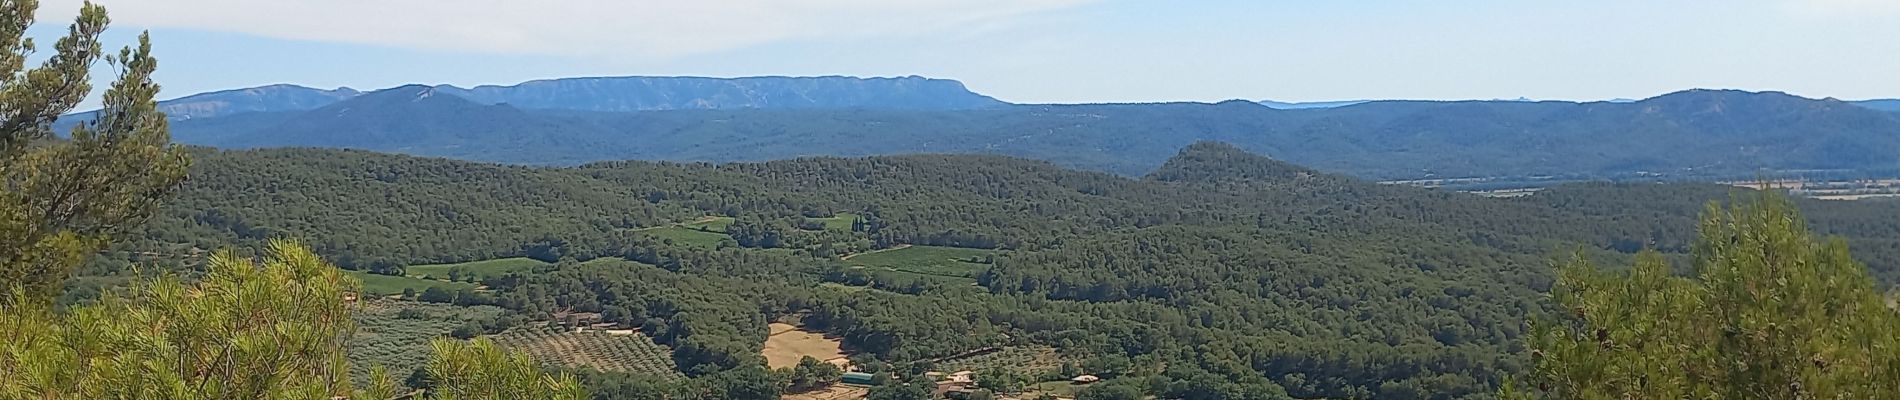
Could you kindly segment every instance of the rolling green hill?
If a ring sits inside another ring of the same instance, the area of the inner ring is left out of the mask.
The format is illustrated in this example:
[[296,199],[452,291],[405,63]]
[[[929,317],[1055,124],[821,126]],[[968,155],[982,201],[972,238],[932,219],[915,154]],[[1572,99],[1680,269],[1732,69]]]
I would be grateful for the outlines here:
[[[814,158],[720,165],[617,161],[562,168],[508,166],[341,150],[297,149],[203,152],[186,187],[130,246],[156,249],[245,247],[269,237],[298,237],[349,269],[524,257],[557,264],[546,271],[491,280],[492,302],[531,314],[573,310],[610,314],[672,349],[675,364],[691,377],[718,374],[756,364],[768,321],[788,318],[839,337],[862,358],[903,364],[998,346],[1054,346],[1100,369],[1157,379],[1163,384],[1304,397],[1452,398],[1490,393],[1502,378],[1522,368],[1522,322],[1546,313],[1551,259],[1581,250],[1585,256],[1617,261],[1646,246],[1681,258],[1701,204],[1726,199],[1735,188],[1679,184],[1590,184],[1561,186],[1530,196],[1506,199],[1368,182],[1263,157],[1220,143],[1189,144],[1143,178],[1067,169],[1051,163],[990,155],[921,155],[857,158]],[[1816,229],[1843,235],[1886,285],[1896,281],[1900,202],[1802,202]],[[904,256],[904,249],[840,259],[836,255],[904,246],[943,246],[945,254],[885,260],[893,267],[945,272],[927,259],[943,258],[971,276],[953,281],[854,272],[873,255]],[[708,246],[654,239],[649,228],[695,223],[707,215],[732,217],[721,230],[693,233],[731,238],[738,246]],[[812,220],[849,213],[864,219],[842,229],[799,229]],[[994,253],[993,264],[976,265],[947,259]],[[115,273],[103,265],[88,274]]]

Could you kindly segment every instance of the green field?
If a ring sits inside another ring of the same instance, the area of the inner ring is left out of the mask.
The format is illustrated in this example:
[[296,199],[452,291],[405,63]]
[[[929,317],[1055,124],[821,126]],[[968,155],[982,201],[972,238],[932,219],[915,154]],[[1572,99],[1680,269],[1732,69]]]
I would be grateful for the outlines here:
[[432,287],[440,287],[446,290],[454,291],[466,288],[473,289],[476,285],[464,282],[453,282],[425,279],[374,274],[361,271],[344,271],[347,275],[358,278],[363,284],[363,292],[368,295],[383,296],[402,293],[406,289],[414,289],[417,293]]
[[668,240],[677,245],[711,248],[716,247],[719,241],[730,238],[726,234],[714,232],[701,231],[696,228],[677,226],[645,230],[640,232],[658,238]]
[[[413,370],[424,365],[433,352],[428,345],[430,340],[446,335],[454,329],[470,321],[493,317],[504,313],[503,309],[491,306],[468,307],[404,301],[371,300],[363,302],[355,317],[357,328],[347,349],[353,379],[360,383],[368,379],[370,367],[380,365],[398,379],[405,377]],[[405,316],[403,310],[414,310]]]
[[808,221],[812,221],[823,222],[825,230],[849,231],[854,221],[858,219],[860,215],[852,213],[840,213],[832,217],[826,218],[807,218]]
[[987,269],[989,264],[969,261],[973,257],[982,258],[987,255],[996,254],[994,250],[973,249],[935,246],[911,246],[903,248],[854,255],[845,261],[848,265],[870,268],[880,268],[917,274],[952,277],[975,277],[977,273]]
[[544,262],[528,258],[517,257],[461,263],[417,265],[405,267],[405,274],[412,277],[418,277],[430,279],[447,279],[450,269],[461,267],[468,273],[473,274],[478,280],[518,272],[528,272],[548,264]]

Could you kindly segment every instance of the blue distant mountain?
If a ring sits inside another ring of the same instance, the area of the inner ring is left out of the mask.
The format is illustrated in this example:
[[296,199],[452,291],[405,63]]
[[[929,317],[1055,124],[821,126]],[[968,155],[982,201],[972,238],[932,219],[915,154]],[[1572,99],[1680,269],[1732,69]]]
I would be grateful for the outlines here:
[[348,87],[328,90],[283,84],[258,87],[203,93],[161,102],[160,109],[173,119],[189,119],[215,117],[254,112],[304,111],[314,109],[357,96],[360,92]]
[[[551,86],[519,91],[495,90],[490,99],[474,100],[450,88],[413,85],[360,95],[312,110],[247,113],[174,122],[173,137],[182,143],[235,148],[302,146],[350,148],[509,163],[570,165],[605,160],[754,161],[813,156],[852,156],[917,153],[993,153],[1045,160],[1063,165],[1134,175],[1146,174],[1183,146],[1201,140],[1219,141],[1323,170],[1377,179],[1476,176],[1622,176],[1632,174],[1744,178],[1765,170],[1854,170],[1900,166],[1900,115],[1830,99],[1809,99],[1776,92],[1689,90],[1630,103],[1546,101],[1375,101],[1346,106],[1278,110],[1250,102],[983,106],[993,99],[956,95],[972,102],[880,103],[884,108],[854,107],[891,94],[863,95],[856,101],[777,101],[754,92],[743,99],[709,95],[706,102],[633,102],[633,97],[612,101],[564,103]],[[658,89],[667,92],[723,93],[733,82],[709,82],[694,89]],[[650,87],[638,82],[573,82],[577,87],[618,88]],[[888,88],[929,81],[898,79],[859,86]],[[929,89],[930,93],[968,93],[959,85],[937,84],[955,91]],[[756,107],[716,108],[712,105],[750,104]],[[683,106],[694,109],[644,109]]]
[[481,104],[506,104],[525,109],[550,109],[588,111],[638,111],[694,109],[795,109],[840,108],[936,110],[974,109],[1006,105],[1002,101],[970,91],[959,81],[912,76],[889,78],[826,77],[758,77],[736,78],[672,77],[611,77],[540,80],[508,86],[485,85],[467,89],[446,85],[434,87],[440,92],[459,96]]
[[[864,78],[838,76],[714,78],[700,77],[600,77],[541,80],[506,86],[484,85],[468,89],[444,84],[431,87],[435,92],[456,96],[484,105],[506,104],[519,109],[589,111],[639,111],[704,109],[826,109],[959,110],[1004,106],[1009,104],[971,91],[958,81],[920,77]],[[201,93],[160,102],[160,108],[175,121],[255,113],[276,113],[314,110],[365,94],[350,88],[322,89],[286,84]],[[86,118],[66,119],[67,124]]]
[[1900,99],[1872,99],[1874,100],[1851,101],[1849,103],[1868,108],[1884,111],[1900,111]]
[[1263,100],[1256,102],[1270,108],[1285,110],[1302,109],[1318,109],[1333,108],[1354,105],[1368,102],[1371,100],[1355,100],[1333,101],[1307,102],[1282,102],[1270,100]]

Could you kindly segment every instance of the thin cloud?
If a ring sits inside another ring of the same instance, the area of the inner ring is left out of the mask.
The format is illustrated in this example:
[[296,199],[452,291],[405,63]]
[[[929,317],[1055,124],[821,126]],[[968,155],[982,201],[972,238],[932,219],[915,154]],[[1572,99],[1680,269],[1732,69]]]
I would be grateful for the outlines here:
[[[231,32],[286,39],[365,44],[413,49],[504,54],[538,54],[650,59],[665,59],[793,40],[902,36],[948,31],[963,26],[1000,23],[1022,15],[1076,6],[1093,0],[829,0],[795,1],[769,0],[683,1],[565,0],[559,1],[481,0],[95,0],[107,6],[116,22],[144,27],[194,29]],[[43,4],[41,19],[49,22],[69,19],[82,0],[49,0]]]

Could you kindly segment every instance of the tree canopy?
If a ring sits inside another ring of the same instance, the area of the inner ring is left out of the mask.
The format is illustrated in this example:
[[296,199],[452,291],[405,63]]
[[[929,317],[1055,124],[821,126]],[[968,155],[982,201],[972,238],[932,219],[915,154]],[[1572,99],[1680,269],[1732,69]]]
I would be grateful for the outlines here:
[[1561,309],[1556,318],[1536,323],[1528,337],[1533,364],[1523,392],[1507,391],[1511,398],[1540,393],[1552,398],[1598,399],[1629,398],[1892,398],[1900,392],[1900,340],[1892,333],[1900,327],[1900,318],[1841,239],[1817,239],[1808,231],[1801,215],[1785,198],[1765,194],[1725,208],[1710,204],[1700,225],[1701,238],[1694,243],[1694,276],[1674,276],[1667,261],[1653,252],[1643,255],[1625,272],[1601,270],[1583,258],[1563,266],[1552,295]]
[[[354,326],[350,314],[360,283],[295,242],[275,241],[261,263],[225,251],[211,258],[206,276],[191,284],[169,275],[140,286],[124,297],[109,293],[98,302],[55,313],[38,302],[15,301],[0,308],[0,359],[0,398],[89,398],[212,399],[251,398],[324,399],[336,397],[393,398],[399,388],[389,376],[377,370],[366,388],[352,388],[344,349]],[[440,339],[434,343],[436,358],[429,364],[430,398],[584,399],[580,384],[570,377],[546,376],[535,364],[517,355],[509,355],[483,339],[472,343]]]
[[[120,50],[116,56],[103,52],[99,36],[110,22],[103,7],[87,2],[66,34],[53,45],[54,52],[38,67],[25,69],[26,59],[36,50],[33,41],[23,36],[39,6],[35,0],[8,0],[0,3],[0,184],[5,190],[0,192],[0,283],[25,292],[24,300],[48,301],[62,289],[66,278],[93,253],[104,247],[114,234],[121,233],[153,212],[160,199],[175,189],[185,176],[188,160],[183,150],[169,144],[167,121],[152,99],[159,87],[150,78],[156,67],[148,37],[141,34],[138,45]],[[102,58],[119,69],[117,80],[103,93],[102,106],[93,121],[75,126],[64,139],[52,138],[52,123],[91,92],[89,69]]]

